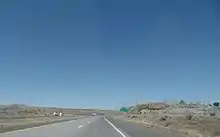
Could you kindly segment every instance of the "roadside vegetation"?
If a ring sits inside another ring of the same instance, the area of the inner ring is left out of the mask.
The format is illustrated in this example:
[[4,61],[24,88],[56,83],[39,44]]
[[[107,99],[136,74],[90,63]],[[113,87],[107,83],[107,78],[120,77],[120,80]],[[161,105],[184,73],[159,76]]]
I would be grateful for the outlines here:
[[219,102],[217,101],[211,104],[206,104],[185,102],[184,100],[180,100],[179,102],[175,103],[154,102],[154,103],[139,104],[135,106],[133,106],[126,112],[122,112],[120,116],[119,117],[135,122],[140,122],[145,124],[149,128],[153,128],[158,127],[170,130],[187,136],[196,137],[215,137],[220,136],[220,109]]

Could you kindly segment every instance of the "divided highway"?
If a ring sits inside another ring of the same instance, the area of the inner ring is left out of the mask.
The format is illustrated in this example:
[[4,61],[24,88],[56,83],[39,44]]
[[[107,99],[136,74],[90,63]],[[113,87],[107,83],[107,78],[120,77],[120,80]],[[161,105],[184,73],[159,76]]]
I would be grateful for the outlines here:
[[[4,133],[0,133],[0,137],[147,137],[145,136],[154,137],[158,137],[158,135],[154,135],[150,133],[145,133],[148,132],[145,127],[137,127],[131,123],[125,123],[125,122],[103,117],[101,116],[95,116],[91,117],[65,122],[48,125],[20,130]],[[129,133],[131,134],[126,134]]]

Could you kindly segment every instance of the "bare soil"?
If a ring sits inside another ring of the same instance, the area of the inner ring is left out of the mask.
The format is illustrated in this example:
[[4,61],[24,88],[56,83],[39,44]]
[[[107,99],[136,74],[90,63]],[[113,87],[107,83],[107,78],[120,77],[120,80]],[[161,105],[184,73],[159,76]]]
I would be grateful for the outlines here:
[[194,105],[187,108],[182,108],[178,106],[171,106],[164,104],[158,103],[154,103],[156,104],[149,104],[137,105],[131,112],[118,114],[115,118],[119,118],[125,120],[127,120],[144,124],[149,128],[160,128],[166,130],[167,130],[180,134],[184,136],[197,137],[219,137],[220,135],[220,123],[219,108],[214,108],[216,116],[215,114],[214,116],[210,115],[210,112],[213,112],[202,106],[198,106]]

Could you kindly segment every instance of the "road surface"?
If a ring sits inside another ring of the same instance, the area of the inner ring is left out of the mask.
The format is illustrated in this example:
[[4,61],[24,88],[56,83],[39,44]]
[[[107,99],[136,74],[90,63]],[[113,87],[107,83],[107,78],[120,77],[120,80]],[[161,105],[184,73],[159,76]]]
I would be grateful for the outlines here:
[[[159,137],[158,135],[154,134],[151,133],[146,130],[146,127],[140,126],[137,127],[131,123],[126,123],[123,121],[116,120],[99,116],[93,116],[95,117],[91,117],[65,122],[59,123],[37,127],[20,130],[4,133],[0,133],[0,137],[149,137]],[[164,134],[163,137],[165,137]],[[132,126],[127,126],[130,125]]]

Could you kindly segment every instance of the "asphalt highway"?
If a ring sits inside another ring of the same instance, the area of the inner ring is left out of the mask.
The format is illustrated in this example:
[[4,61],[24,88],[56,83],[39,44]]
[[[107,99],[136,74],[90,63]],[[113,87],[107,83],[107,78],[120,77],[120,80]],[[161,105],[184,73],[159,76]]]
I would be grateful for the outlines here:
[[108,118],[101,116],[92,116],[94,117],[89,117],[82,119],[59,123],[48,125],[20,130],[9,132],[4,133],[0,133],[0,137],[149,137],[159,137],[159,135],[149,132],[151,131],[146,130],[146,127],[140,126],[138,126],[132,123],[127,123],[124,121],[116,120],[109,118]]

